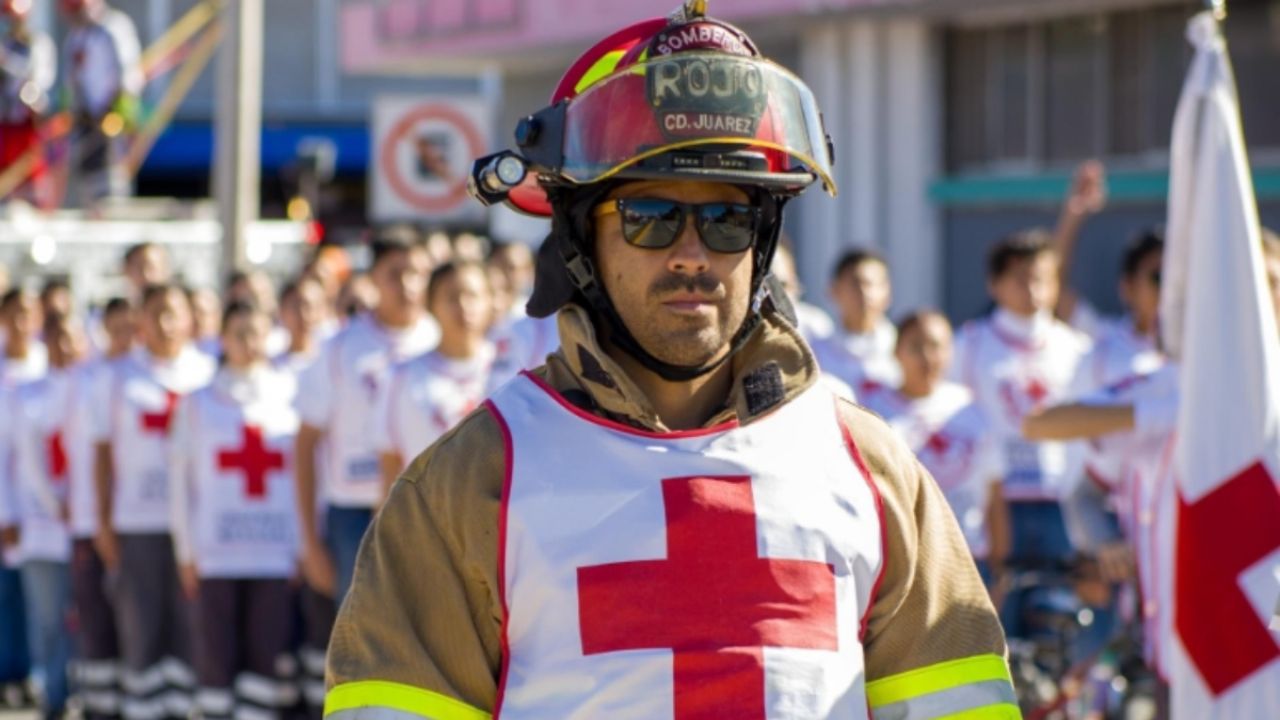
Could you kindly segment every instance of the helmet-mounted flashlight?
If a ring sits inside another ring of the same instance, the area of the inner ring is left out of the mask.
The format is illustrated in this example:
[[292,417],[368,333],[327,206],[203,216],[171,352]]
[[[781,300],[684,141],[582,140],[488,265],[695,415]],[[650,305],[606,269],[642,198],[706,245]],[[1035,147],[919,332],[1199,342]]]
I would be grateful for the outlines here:
[[510,192],[524,182],[528,175],[528,167],[525,160],[512,151],[504,151],[497,154],[484,157],[475,162],[468,184],[469,193],[480,202],[487,206],[505,202]]

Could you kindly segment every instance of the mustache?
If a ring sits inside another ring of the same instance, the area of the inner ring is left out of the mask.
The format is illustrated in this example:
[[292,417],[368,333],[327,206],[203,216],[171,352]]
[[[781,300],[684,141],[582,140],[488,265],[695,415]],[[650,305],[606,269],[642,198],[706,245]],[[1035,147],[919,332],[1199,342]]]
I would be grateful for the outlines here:
[[723,295],[723,287],[719,280],[707,273],[690,276],[673,273],[668,273],[656,280],[650,287],[648,291],[649,298],[659,300],[663,297],[682,292],[699,294],[714,299],[720,299]]

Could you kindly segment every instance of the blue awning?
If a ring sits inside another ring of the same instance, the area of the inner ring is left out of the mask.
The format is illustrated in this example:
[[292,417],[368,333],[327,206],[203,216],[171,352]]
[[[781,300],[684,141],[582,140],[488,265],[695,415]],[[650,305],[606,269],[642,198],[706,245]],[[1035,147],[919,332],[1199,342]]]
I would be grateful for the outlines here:
[[[264,125],[261,140],[262,169],[265,173],[278,171],[295,160],[299,143],[305,138],[322,137],[330,140],[337,146],[336,171],[345,174],[363,174],[367,168],[370,150],[369,128],[364,124],[274,123]],[[213,125],[206,122],[175,122],[160,136],[142,168],[141,174],[187,174],[208,173],[211,167],[213,148]]]

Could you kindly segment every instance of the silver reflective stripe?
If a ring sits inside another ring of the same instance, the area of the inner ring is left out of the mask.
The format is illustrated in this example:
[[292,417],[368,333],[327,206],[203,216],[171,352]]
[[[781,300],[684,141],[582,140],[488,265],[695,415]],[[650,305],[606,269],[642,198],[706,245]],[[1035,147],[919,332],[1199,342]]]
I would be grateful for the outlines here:
[[1016,702],[1012,684],[1007,680],[1000,679],[962,685],[872,709],[872,720],[929,720],[964,711],[1005,703],[1012,704]]
[[433,716],[427,716],[396,709],[383,707],[362,707],[333,712],[325,715],[325,720],[442,720]]

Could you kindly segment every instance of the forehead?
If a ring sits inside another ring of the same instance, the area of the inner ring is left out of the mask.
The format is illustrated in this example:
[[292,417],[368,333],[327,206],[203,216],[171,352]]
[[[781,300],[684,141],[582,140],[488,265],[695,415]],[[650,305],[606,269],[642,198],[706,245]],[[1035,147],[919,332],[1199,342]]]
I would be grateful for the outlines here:
[[727,183],[692,180],[665,180],[661,181],[643,181],[627,183],[620,186],[610,193],[611,198],[629,198],[641,197],[674,200],[692,203],[719,202],[730,202],[745,203],[750,202],[750,196],[743,189]]
[[949,322],[940,315],[931,314],[923,317],[916,323],[908,327],[902,334],[907,337],[914,334],[937,339],[950,338],[951,330]]

